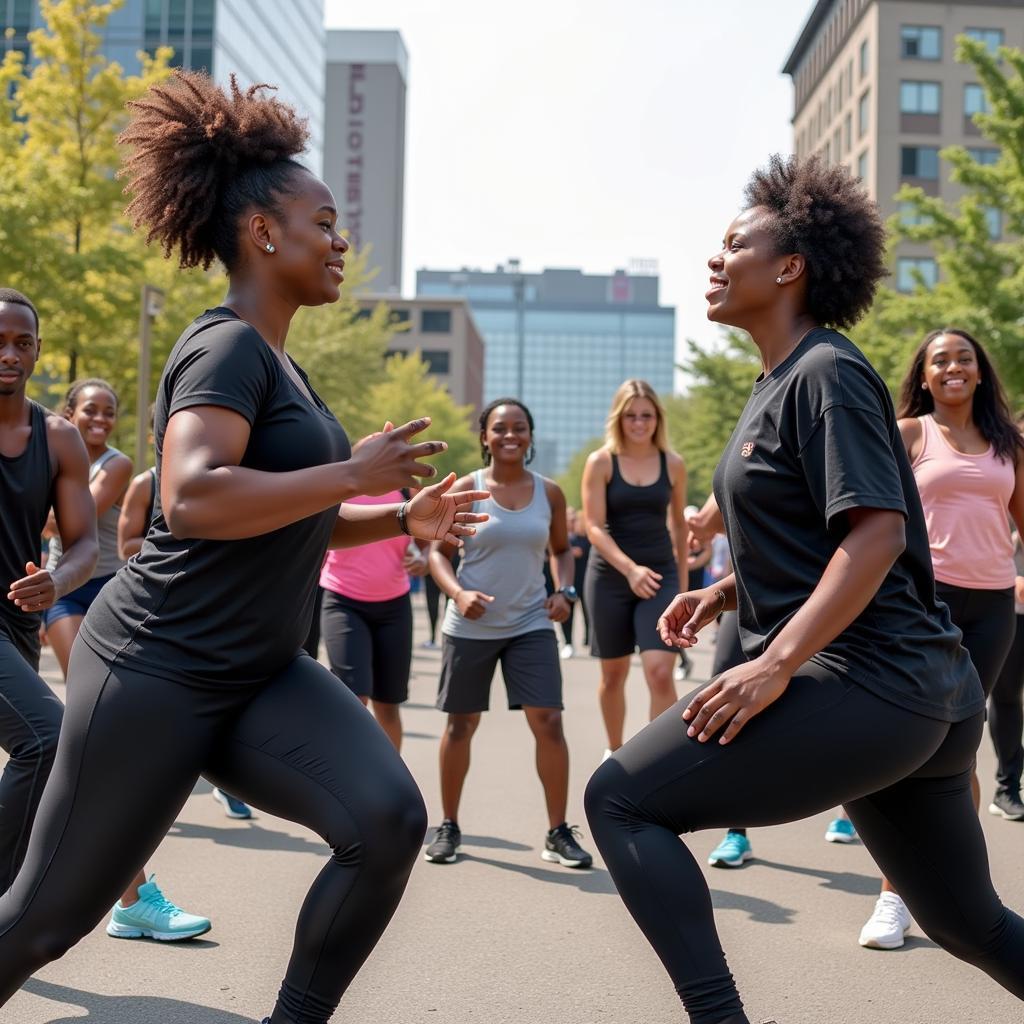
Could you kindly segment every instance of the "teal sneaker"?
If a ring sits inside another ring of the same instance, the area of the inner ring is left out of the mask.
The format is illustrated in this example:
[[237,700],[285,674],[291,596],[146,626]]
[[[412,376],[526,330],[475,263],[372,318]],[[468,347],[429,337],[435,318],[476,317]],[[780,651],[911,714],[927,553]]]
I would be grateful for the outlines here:
[[825,835],[826,841],[832,843],[841,843],[846,844],[854,842],[858,837],[855,829],[851,821],[846,818],[836,818],[829,825]]
[[738,868],[753,857],[751,843],[745,835],[730,831],[712,852],[708,860],[708,864],[713,867],[724,868]]
[[149,880],[138,888],[139,900],[126,909],[119,900],[115,905],[106,929],[108,935],[118,938],[133,938],[146,937],[161,941],[179,941],[194,938],[211,930],[211,923],[208,919],[184,912],[165,897],[155,882],[155,876],[150,876]]

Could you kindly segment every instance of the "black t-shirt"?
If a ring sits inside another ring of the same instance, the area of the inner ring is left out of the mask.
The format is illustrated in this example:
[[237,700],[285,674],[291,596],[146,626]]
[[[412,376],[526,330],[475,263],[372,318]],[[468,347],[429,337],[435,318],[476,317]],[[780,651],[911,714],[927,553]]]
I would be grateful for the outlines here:
[[173,538],[163,516],[158,493],[163,441],[168,421],[178,411],[204,404],[225,407],[243,415],[252,429],[240,466],[267,472],[285,472],[348,459],[352,451],[344,431],[317,395],[315,408],[299,390],[257,331],[223,307],[199,316],[176,343],[163,372],[156,403],[155,436],[158,481],[154,520],[140,550],[101,592],[82,623],[81,636],[98,654],[143,672],[196,685],[222,687],[253,684],[274,674],[298,653],[309,631],[317,581],[339,506],[252,539],[229,541]]
[[892,402],[884,383],[857,348],[838,332],[819,328],[811,331],[781,364],[757,382],[716,470],[714,490],[724,517],[736,575],[741,642],[748,659],[759,656],[813,592],[849,527],[845,511],[856,508],[895,510],[906,516],[906,547],[863,612],[823,650],[811,659],[899,706],[944,721],[961,721],[984,708],[983,690],[946,605],[936,600],[927,532],[917,487],[896,423]]

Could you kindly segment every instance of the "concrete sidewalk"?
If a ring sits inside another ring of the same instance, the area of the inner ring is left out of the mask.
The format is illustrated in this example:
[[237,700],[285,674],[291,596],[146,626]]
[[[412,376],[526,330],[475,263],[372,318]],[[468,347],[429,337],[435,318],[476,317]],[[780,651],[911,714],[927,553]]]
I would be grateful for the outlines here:
[[[417,862],[404,903],[334,1019],[355,1024],[652,1024],[685,1020],[668,978],[626,912],[600,862],[588,873],[563,869],[540,860],[546,823],[529,733],[520,714],[506,711],[500,680],[492,692],[492,707],[474,741],[474,760],[463,803],[464,854],[454,866]],[[251,1024],[270,1012],[288,954],[295,916],[313,876],[326,860],[323,843],[304,829],[259,813],[250,823],[228,820],[202,780],[150,865],[167,894],[186,909],[212,917],[215,928],[205,939],[177,945],[109,939],[100,927],[60,961],[41,971],[0,1013],[1,1024]],[[752,832],[756,859],[740,871],[708,870],[720,933],[752,1020],[774,1017],[784,1024],[1021,1024],[1024,1007],[981,974],[947,955],[915,930],[902,951],[866,952],[855,941],[878,892],[877,872],[862,846],[833,846],[822,841],[828,814],[804,822]],[[584,821],[580,794],[605,745],[596,700],[597,662],[583,655],[564,663],[567,729],[573,761],[570,821],[584,826],[584,846],[593,849]],[[436,751],[444,719],[432,706],[441,654],[417,647],[403,752],[426,797],[433,827],[440,819]],[[1024,909],[1024,826],[983,815],[997,887],[1009,905]],[[647,713],[638,663],[630,678],[630,727],[639,730]],[[703,833],[686,840],[702,865],[721,833]],[[986,807],[994,764],[987,736],[980,753]],[[710,644],[697,650],[694,683],[709,664]],[[417,640],[424,636],[421,599],[417,598]]]

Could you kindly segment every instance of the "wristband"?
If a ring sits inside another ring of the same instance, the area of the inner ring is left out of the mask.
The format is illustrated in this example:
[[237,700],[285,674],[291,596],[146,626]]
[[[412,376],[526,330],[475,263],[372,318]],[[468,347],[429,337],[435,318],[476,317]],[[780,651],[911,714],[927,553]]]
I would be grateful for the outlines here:
[[407,513],[410,502],[407,500],[400,505],[397,511],[397,517],[401,532],[407,535],[411,536],[407,521]]
[[727,602],[727,596],[723,589],[717,588],[714,592],[718,600],[720,598],[720,611],[724,610],[724,608]]

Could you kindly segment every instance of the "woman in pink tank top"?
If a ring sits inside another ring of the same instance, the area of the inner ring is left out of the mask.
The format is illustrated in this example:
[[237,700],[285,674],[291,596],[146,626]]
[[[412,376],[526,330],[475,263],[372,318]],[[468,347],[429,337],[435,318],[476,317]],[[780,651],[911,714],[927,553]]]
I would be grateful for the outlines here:
[[[917,348],[901,387],[898,424],[917,482],[925,515],[938,597],[947,604],[981,680],[986,696],[990,696],[1010,651],[1015,631],[1014,589],[1016,573],[1010,523],[1024,524],[1024,442],[1011,416],[1005,394],[993,364],[978,341],[962,329],[948,328],[930,332]],[[861,934],[861,945],[885,949],[901,946],[911,918],[901,900],[883,879],[882,896]],[[1007,782],[1004,766],[1012,761],[1021,741],[994,727],[990,714],[990,730],[1000,767],[1000,782],[988,810],[1010,820],[1024,820],[1019,776]],[[980,806],[980,787],[976,774],[972,784],[976,807]]]

